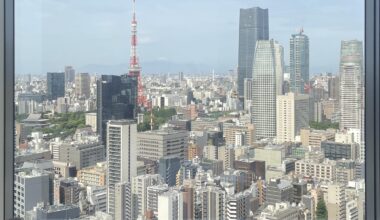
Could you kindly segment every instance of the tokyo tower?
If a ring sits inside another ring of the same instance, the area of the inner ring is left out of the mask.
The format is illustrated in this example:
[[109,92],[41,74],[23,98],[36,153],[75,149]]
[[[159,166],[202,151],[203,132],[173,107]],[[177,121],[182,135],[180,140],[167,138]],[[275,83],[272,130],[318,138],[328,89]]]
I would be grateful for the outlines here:
[[146,98],[144,95],[143,87],[141,77],[141,69],[139,63],[139,61],[137,55],[137,23],[135,9],[135,0],[133,0],[133,16],[131,24],[131,51],[130,56],[129,71],[128,76],[132,76],[137,78],[138,85],[137,100],[137,105],[140,107],[146,107],[147,103]]

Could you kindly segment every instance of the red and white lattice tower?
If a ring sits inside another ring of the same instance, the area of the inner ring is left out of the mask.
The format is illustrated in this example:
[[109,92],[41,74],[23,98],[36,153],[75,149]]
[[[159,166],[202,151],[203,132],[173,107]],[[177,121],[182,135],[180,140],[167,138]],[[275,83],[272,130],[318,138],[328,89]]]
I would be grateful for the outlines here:
[[134,76],[137,78],[138,84],[137,104],[141,107],[146,105],[146,98],[144,95],[143,87],[142,83],[141,74],[141,69],[139,63],[139,61],[137,55],[137,23],[135,9],[135,0],[133,0],[133,18],[131,24],[131,50],[130,57],[129,74],[130,76]]

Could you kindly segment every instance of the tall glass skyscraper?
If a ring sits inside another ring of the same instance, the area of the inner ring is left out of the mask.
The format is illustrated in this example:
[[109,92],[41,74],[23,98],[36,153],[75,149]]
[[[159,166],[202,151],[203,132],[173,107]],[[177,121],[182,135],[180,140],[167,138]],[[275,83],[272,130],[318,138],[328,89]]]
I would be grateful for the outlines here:
[[252,121],[256,129],[256,138],[272,138],[276,136],[276,109],[277,83],[278,75],[284,74],[279,70],[283,70],[282,66],[283,62],[282,57],[279,53],[282,53],[282,46],[273,40],[263,40],[257,42],[253,68],[252,89],[252,106],[251,111],[252,117]]
[[346,128],[357,129],[361,129],[361,121],[363,104],[362,99],[363,101],[362,75],[363,69],[363,51],[362,42],[357,40],[352,40],[348,41],[342,41],[341,44],[340,71],[340,103],[341,113],[340,128],[342,129]]
[[243,97],[244,93],[244,78],[252,78],[253,64],[254,57],[256,45],[256,41],[261,40],[269,40],[269,28],[268,13],[268,9],[262,9],[258,7],[251,8],[245,9],[240,9],[239,39],[238,66],[238,91],[239,97]]
[[106,143],[106,129],[108,120],[133,119],[136,117],[137,91],[137,78],[132,76],[124,75],[120,76],[110,75],[102,75],[100,79],[97,82],[97,132],[101,137],[104,143]]
[[59,97],[64,97],[65,95],[65,74],[62,72],[48,72],[47,75],[47,98],[50,100],[55,100]]
[[304,34],[302,29],[299,34],[293,34],[290,40],[290,91],[297,93],[304,93],[304,84],[309,82],[309,37]]

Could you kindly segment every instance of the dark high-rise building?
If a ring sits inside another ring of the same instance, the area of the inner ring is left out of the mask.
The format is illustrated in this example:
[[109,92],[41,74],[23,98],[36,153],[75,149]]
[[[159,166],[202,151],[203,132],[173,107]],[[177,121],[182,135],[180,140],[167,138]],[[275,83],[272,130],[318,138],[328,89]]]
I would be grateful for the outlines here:
[[187,105],[190,105],[191,103],[194,99],[194,95],[192,90],[190,89],[188,89],[187,94]]
[[293,186],[293,191],[292,202],[296,203],[297,204],[301,202],[302,200],[303,195],[306,195],[308,191],[307,190],[307,183],[308,182],[300,180],[302,181],[293,182],[292,184]]
[[165,107],[165,97],[160,97],[160,109],[164,109]]
[[97,82],[97,131],[105,144],[107,121],[109,120],[132,119],[136,118],[137,91],[137,78],[132,76],[124,75],[120,76],[110,75],[102,75],[100,79]]
[[340,85],[339,76],[333,76],[329,78],[328,83],[328,94],[329,98],[335,99],[335,100],[339,101],[339,95]]
[[265,161],[251,161],[237,160],[233,162],[234,165],[234,169],[238,170],[242,170],[247,171],[252,173],[255,180],[260,179],[265,179]]
[[159,173],[164,180],[167,185],[172,186],[176,185],[176,175],[181,166],[180,159],[181,158],[175,157],[164,157],[159,159]]
[[56,202],[67,205],[77,204],[79,201],[80,186],[78,185],[78,181],[72,178],[68,178],[68,179],[57,180],[59,181],[56,186],[56,190],[55,194],[59,195],[59,197]]
[[64,97],[65,95],[65,74],[62,72],[48,72],[47,75],[47,98],[50,100],[55,100],[59,97]]
[[65,81],[66,85],[68,83],[74,82],[75,78],[75,68],[74,70],[72,66],[66,66],[65,69]]
[[309,38],[303,33],[303,29],[301,29],[300,33],[292,35],[290,39],[290,91],[297,93],[305,93],[304,87],[305,83],[309,83]]
[[253,67],[253,63],[256,45],[257,40],[269,40],[269,28],[268,13],[268,9],[262,9],[258,7],[251,8],[245,9],[240,9],[239,39],[238,66],[238,93],[241,98],[244,94],[244,78],[252,78]]

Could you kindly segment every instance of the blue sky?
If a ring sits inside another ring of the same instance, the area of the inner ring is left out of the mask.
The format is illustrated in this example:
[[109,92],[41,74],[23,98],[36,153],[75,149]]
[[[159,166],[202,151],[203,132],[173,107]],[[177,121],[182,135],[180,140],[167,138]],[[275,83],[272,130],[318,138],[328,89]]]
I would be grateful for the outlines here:
[[[239,9],[257,6],[269,9],[270,38],[277,40],[285,47],[285,63],[289,63],[288,59],[289,37],[302,26],[310,39],[310,73],[329,72],[338,72],[340,41],[346,39],[364,39],[364,0],[202,0],[137,0],[137,9],[139,46],[138,51],[143,72],[179,72],[210,72],[213,68],[220,74],[236,67],[237,61]],[[77,70],[110,74],[120,74],[127,71],[130,51],[130,36],[131,0],[16,0],[16,74],[42,74],[48,71],[62,71],[65,65],[73,65]]]

